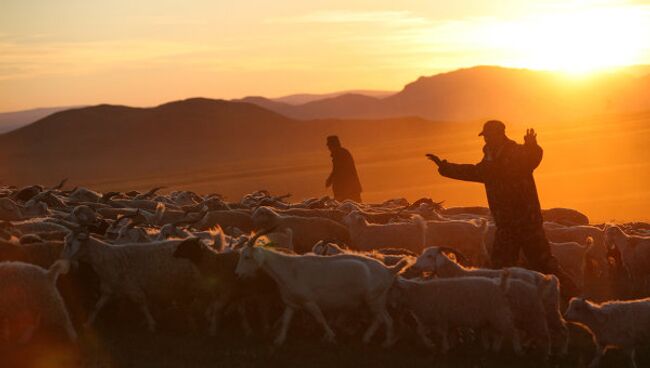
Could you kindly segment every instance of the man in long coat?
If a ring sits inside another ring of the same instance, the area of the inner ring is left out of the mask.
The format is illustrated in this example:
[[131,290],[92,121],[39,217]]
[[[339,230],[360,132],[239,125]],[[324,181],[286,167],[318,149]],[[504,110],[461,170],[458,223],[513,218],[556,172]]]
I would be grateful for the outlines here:
[[340,139],[336,136],[329,136],[327,139],[327,146],[331,153],[332,161],[332,171],[326,181],[326,187],[332,187],[335,199],[339,201],[343,201],[347,199],[360,203],[362,190],[361,186],[353,158],[349,151],[341,146]]
[[528,129],[524,139],[524,144],[519,144],[507,137],[505,133],[505,125],[496,119],[486,122],[479,136],[483,136],[486,144],[483,148],[484,158],[477,164],[458,164],[450,163],[431,154],[426,155],[439,166],[439,174],[454,179],[484,183],[490,210],[497,228],[491,254],[492,267],[497,268],[516,266],[521,249],[530,268],[539,272],[556,274],[566,294],[575,294],[575,283],[565,274],[552,254],[543,227],[543,220],[533,173],[542,160],[543,150],[537,143],[536,134],[533,129]]

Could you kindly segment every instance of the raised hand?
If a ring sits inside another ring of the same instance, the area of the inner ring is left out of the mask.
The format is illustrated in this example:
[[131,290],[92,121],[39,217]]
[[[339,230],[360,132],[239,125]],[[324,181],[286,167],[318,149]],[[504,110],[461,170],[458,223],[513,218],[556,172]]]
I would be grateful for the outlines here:
[[537,144],[537,135],[533,128],[526,130],[526,134],[524,137],[524,143],[527,144]]
[[442,161],[439,157],[433,154],[427,153],[426,156],[428,159],[436,163],[439,167]]

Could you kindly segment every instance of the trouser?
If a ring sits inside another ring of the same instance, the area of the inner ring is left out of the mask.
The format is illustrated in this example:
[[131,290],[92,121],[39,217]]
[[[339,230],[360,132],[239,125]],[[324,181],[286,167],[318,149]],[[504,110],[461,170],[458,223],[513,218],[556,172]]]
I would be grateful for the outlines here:
[[493,244],[491,258],[492,267],[497,269],[507,267],[518,266],[520,252],[523,252],[528,268],[540,272],[557,276],[560,282],[563,294],[567,296],[576,296],[579,292],[575,283],[561,268],[556,258],[551,254],[551,250],[542,225],[531,227],[497,227]]

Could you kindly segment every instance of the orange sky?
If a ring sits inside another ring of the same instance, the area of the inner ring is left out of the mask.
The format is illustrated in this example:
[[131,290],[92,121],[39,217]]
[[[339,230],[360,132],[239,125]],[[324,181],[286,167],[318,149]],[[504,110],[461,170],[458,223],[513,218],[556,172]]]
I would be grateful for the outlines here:
[[329,1],[325,4],[300,0],[250,1],[213,1],[115,0],[110,2],[90,0],[4,0],[0,5],[0,112],[36,107],[105,103],[152,105],[171,100],[196,96],[231,98],[253,95],[276,96],[300,92],[327,92],[350,89],[396,90],[420,76],[463,67],[488,64],[543,69],[556,69],[580,74],[615,66],[650,63],[650,1],[596,0],[588,1],[458,0],[452,1],[408,1],[398,4],[387,0]]

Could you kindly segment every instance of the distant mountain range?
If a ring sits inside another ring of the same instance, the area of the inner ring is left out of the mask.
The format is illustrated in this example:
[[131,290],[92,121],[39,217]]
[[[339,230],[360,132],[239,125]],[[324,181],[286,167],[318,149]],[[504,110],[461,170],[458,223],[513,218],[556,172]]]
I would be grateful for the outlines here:
[[66,110],[75,107],[69,106],[65,107],[61,107],[39,108],[20,111],[8,112],[0,113],[0,134],[16,129],[25,125],[36,121],[58,111]]
[[[650,110],[650,65],[638,65],[595,76],[573,77],[558,73],[488,66],[479,66],[420,78],[408,84],[399,92],[360,90],[347,91],[324,94],[298,94],[275,98],[252,96],[231,101],[251,103],[293,119],[303,120],[324,119],[378,119],[411,116],[440,121],[472,121],[497,118],[509,121],[542,122],[550,120],[573,120],[580,117],[612,113],[624,113]],[[69,107],[55,107],[7,113],[0,113],[0,133],[12,130]]]
[[[36,121],[53,113],[83,106],[66,106],[64,107],[59,107],[39,108],[19,111],[5,112],[0,112],[0,134],[16,129]],[[395,93],[394,91],[358,90],[345,91],[322,94],[310,94],[306,93],[289,95],[276,98],[267,99],[262,97],[257,98],[260,100],[260,105],[264,106],[264,101],[277,102],[280,106],[284,104],[293,105],[299,105],[319,100],[332,98],[347,94],[356,94],[373,97],[385,97]],[[245,100],[251,99],[256,100],[256,98],[251,97]]]
[[415,116],[432,120],[457,121],[479,120],[491,118],[535,122],[557,119],[563,120],[599,114],[641,111],[650,109],[650,77],[645,66],[638,66],[592,77],[573,77],[558,73],[487,66],[481,66],[424,77],[406,85],[400,92],[383,97],[349,93],[329,97],[297,105],[261,97],[248,97],[238,100],[255,104],[289,117],[303,120],[329,118],[381,118],[407,116]]
[[62,177],[73,177],[78,181],[102,178],[124,178],[139,177],[148,173],[162,173],[224,164],[239,160],[264,160],[270,157],[289,157],[297,153],[324,149],[325,137],[333,132],[344,135],[346,142],[353,144],[368,142],[388,141],[396,137],[435,133],[436,124],[417,118],[369,120],[321,120],[307,123],[289,118],[250,103],[195,98],[172,102],[151,108],[139,108],[110,105],[100,105],[57,112],[38,121],[0,136],[0,179],[18,184],[55,181]]
[[346,94],[355,94],[373,97],[382,98],[397,93],[393,91],[361,90],[352,90],[348,91],[344,91],[324,94],[309,94],[305,93],[301,94],[296,94],[270,99],[273,101],[294,105],[298,105],[324,99],[331,98]]
[[[149,170],[160,172],[229,162],[235,160],[254,160],[322,149],[324,137],[335,132],[353,144],[362,145],[369,141],[380,142],[439,134],[443,121],[453,125],[463,121],[477,122],[489,118],[500,118],[513,123],[536,123],[606,114],[650,111],[650,76],[620,72],[589,79],[571,79],[553,73],[495,67],[475,67],[418,79],[404,87],[402,91],[381,98],[355,93],[338,94],[300,104],[286,103],[312,98],[299,95],[272,100],[261,97],[250,97],[234,101],[195,98],[167,103],[156,107],[146,108],[106,105],[69,109],[40,109],[23,112],[22,116],[38,117],[49,114],[35,122],[0,135],[0,178],[11,178],[13,182],[40,182],[45,178],[54,182],[58,177],[80,175],[87,178],[138,175]],[[2,114],[6,118],[12,118],[12,114]]]

